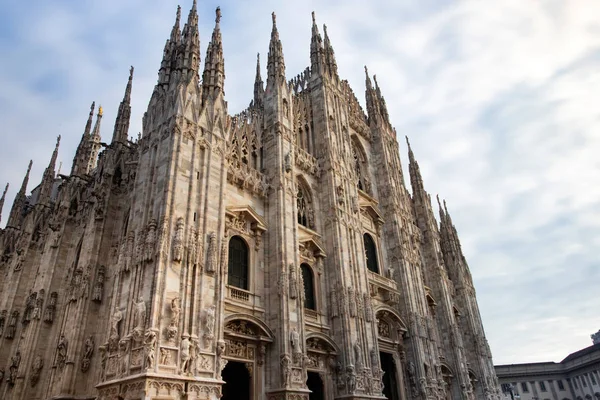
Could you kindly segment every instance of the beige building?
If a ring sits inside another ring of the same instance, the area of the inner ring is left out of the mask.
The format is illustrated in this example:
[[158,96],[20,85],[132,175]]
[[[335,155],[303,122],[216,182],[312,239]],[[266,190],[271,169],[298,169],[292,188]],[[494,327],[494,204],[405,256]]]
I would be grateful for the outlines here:
[[593,345],[568,355],[565,359],[558,363],[552,362],[500,365],[495,366],[496,373],[501,384],[503,399],[508,400],[596,400],[600,399],[600,343],[594,343]]
[[111,138],[101,140],[101,109],[94,120],[93,104],[69,176],[54,177],[58,142],[40,185],[27,197],[28,171],[0,237],[0,398],[5,399],[293,399],[500,399],[500,392],[479,312],[473,283],[456,230],[445,207],[440,206],[439,226],[413,154],[409,152],[411,195],[405,185],[397,141],[378,82],[366,74],[366,114],[348,84],[339,77],[333,48],[325,30],[323,37],[313,19],[309,67],[289,81],[274,14],[264,85],[258,60],[252,101],[247,109],[231,117],[223,93],[225,70],[218,11],[201,72],[196,1],[180,31],[180,9],[164,50],[157,83],[144,116],[142,135],[134,142],[128,140],[133,67]]

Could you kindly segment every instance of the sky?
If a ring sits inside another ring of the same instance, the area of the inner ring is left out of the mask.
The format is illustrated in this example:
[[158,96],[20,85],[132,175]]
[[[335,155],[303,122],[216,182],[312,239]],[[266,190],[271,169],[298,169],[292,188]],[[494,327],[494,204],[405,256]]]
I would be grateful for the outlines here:
[[[591,345],[590,334],[600,329],[599,263],[600,231],[600,108],[597,102],[600,89],[600,3],[594,0],[550,1],[503,0],[494,2],[426,0],[416,2],[411,0],[243,1],[198,1],[202,59],[214,25],[214,9],[220,4],[225,64],[225,93],[230,115],[245,109],[252,97],[257,51],[266,61],[271,25],[271,12],[275,10],[289,80],[310,65],[311,10],[316,12],[317,24],[326,24],[335,50],[340,77],[348,80],[364,106],[364,64],[377,77],[399,137],[402,166],[407,169],[407,151],[403,136],[407,134],[420,165],[427,192],[446,199],[474,279],[483,322],[496,364],[563,360],[569,353]],[[80,1],[6,0],[0,20],[0,186],[11,183],[4,209],[3,226],[29,161],[34,160],[29,190],[39,182],[55,144],[57,134],[62,136],[59,158],[67,175],[93,100],[104,107],[102,137],[110,141],[116,112],[126,84],[130,65],[135,66],[130,136],[136,136],[157,77],[164,44],[169,35],[178,2],[173,0],[94,0]],[[192,0],[180,0],[185,21]]]

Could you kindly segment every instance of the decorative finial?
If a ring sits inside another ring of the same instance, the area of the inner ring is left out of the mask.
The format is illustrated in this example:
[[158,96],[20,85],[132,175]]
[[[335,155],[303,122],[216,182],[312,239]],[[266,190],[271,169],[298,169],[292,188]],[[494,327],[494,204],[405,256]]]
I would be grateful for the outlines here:
[[103,114],[103,110],[102,106],[99,106],[98,115],[98,116],[102,116]]
[[313,24],[316,24],[315,12],[313,10],[312,12],[312,20]]
[[57,138],[56,147],[57,148],[59,147],[61,138],[61,137],[60,133]]
[[323,24],[324,35],[327,36],[327,28],[326,24]]
[[257,65],[260,65],[260,53],[257,53]]
[[276,16],[275,12],[272,12],[272,16],[273,26],[277,25],[276,24]]
[[179,25],[181,17],[181,7],[179,4],[177,8],[176,21],[176,25]]
[[134,68],[133,66],[130,66],[130,74],[129,79],[131,80],[133,78]]
[[219,5],[216,9],[216,18],[215,20],[216,24],[219,24],[221,19],[221,11]]
[[364,67],[365,73],[368,77],[368,69],[366,65]]
[[93,112],[95,107],[95,101],[93,101],[92,105],[91,103],[90,111],[90,115],[94,113]]

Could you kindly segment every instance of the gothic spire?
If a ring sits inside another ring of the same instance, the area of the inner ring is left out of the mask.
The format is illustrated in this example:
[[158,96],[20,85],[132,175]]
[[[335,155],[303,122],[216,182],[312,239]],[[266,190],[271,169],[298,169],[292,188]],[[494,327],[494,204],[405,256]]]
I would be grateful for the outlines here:
[[100,149],[100,145],[101,137],[100,132],[101,122],[103,114],[103,109],[101,105],[98,111],[95,125],[93,131],[89,140],[89,144],[86,156],[86,170],[85,170],[88,174],[96,167],[98,155]]
[[285,67],[282,46],[276,24],[276,16],[274,12],[272,14],[272,19],[273,23],[269,48],[267,67],[268,74],[267,81],[267,89],[276,85],[285,84]]
[[365,72],[365,87],[366,85],[365,93],[367,109],[369,120],[374,119],[378,111],[378,105],[376,99],[376,95],[372,85],[371,79],[370,79],[367,66],[364,66]]
[[319,32],[318,27],[316,23],[315,13],[313,10],[312,15],[312,31],[310,52],[311,62],[311,69],[312,73],[322,72],[324,61],[324,56],[323,41]]
[[224,93],[224,80],[225,76],[224,69],[224,61],[222,43],[222,39],[220,29],[220,24],[221,14],[220,7],[217,7],[215,13],[216,13],[215,24],[211,39],[208,45],[205,62],[205,68],[203,73],[202,84],[203,90],[202,94],[203,104],[210,97],[214,99],[219,93]]
[[406,135],[406,140],[408,148],[409,156],[409,170],[412,189],[413,194],[413,198],[422,202],[426,201],[426,194],[419,166],[416,160],[409,141],[408,137]]
[[87,122],[85,126],[84,132],[81,139],[76,151],[72,166],[71,175],[77,175],[81,173],[85,167],[85,162],[88,145],[93,119],[93,114],[95,106],[95,102],[93,102],[91,106]]
[[181,76],[188,80],[195,76],[197,77],[199,68],[200,58],[200,49],[198,25],[197,2],[198,1],[194,0],[193,5],[188,15],[187,23],[185,25],[182,32],[182,39],[180,52],[177,56],[177,68],[182,70]]
[[260,70],[260,53],[257,53],[257,57],[256,74],[254,86],[254,98],[253,103],[255,107],[259,107],[262,103],[264,95],[264,88]]
[[387,110],[387,106],[384,98],[382,94],[376,78],[375,74],[373,77],[375,84],[375,90],[380,107],[381,114],[385,121],[389,124],[389,115]]
[[329,75],[333,78],[338,76],[337,65],[333,48],[329,39],[326,25],[323,25],[324,35],[324,49],[325,61]]
[[6,227],[17,227],[20,223],[22,213],[27,199],[26,192],[32,166],[32,160],[30,160],[27,171],[19,191],[16,196],[11,209],[7,223]]
[[[119,106],[118,113],[115,122],[113,134],[112,143],[126,143],[128,139],[128,132],[130,120],[131,110],[130,102],[131,98],[132,83],[134,70],[133,66],[131,66],[130,73],[124,96],[122,101]],[[98,119],[96,125],[99,126]],[[99,113],[99,117],[101,117],[101,113]]]
[[49,163],[43,174],[38,197],[37,202],[39,204],[46,204],[50,199],[56,176],[56,170],[55,172],[56,163],[61,137],[60,134],[57,138],[56,144]]
[[8,190],[9,186],[9,184],[7,183],[4,190],[2,195],[0,198],[0,223],[1,221],[2,211],[5,200],[6,194]]
[[175,68],[175,58],[174,56],[177,52],[177,48],[181,40],[180,22],[181,16],[181,8],[178,4],[175,23],[172,28],[170,38],[166,40],[164,48],[163,55],[159,72],[157,87],[162,84],[166,84],[169,82],[172,70]]

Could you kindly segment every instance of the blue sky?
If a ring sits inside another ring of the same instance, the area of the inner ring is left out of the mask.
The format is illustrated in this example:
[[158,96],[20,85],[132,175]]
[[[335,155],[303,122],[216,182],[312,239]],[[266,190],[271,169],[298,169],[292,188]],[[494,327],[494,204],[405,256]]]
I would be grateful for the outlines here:
[[[214,24],[214,8],[221,5],[226,78],[225,89],[230,115],[244,109],[252,96],[256,52],[266,60],[271,23],[271,11],[275,10],[289,79],[309,65],[311,12],[315,10],[318,24],[326,23],[336,54],[340,75],[347,79],[364,105],[364,64],[377,76],[399,135],[409,135],[423,174],[427,191],[446,198],[474,278],[484,324],[496,363],[558,361],[571,352],[592,344],[589,335],[600,328],[598,291],[600,232],[600,108],[597,101],[600,88],[600,7],[599,1],[543,2],[508,0],[500,2],[460,1],[301,1],[212,2],[199,0],[202,57]],[[0,185],[11,184],[4,212],[4,222],[30,158],[34,160],[30,190],[39,180],[59,134],[63,135],[59,157],[67,174],[92,101],[104,106],[102,137],[111,138],[115,114],[127,80],[130,64],[135,66],[130,137],[141,131],[141,118],[154,87],[163,47],[175,17],[176,0],[7,1],[0,16],[0,133]],[[403,164],[407,167],[405,142],[400,139]],[[192,0],[181,3],[185,20]]]

